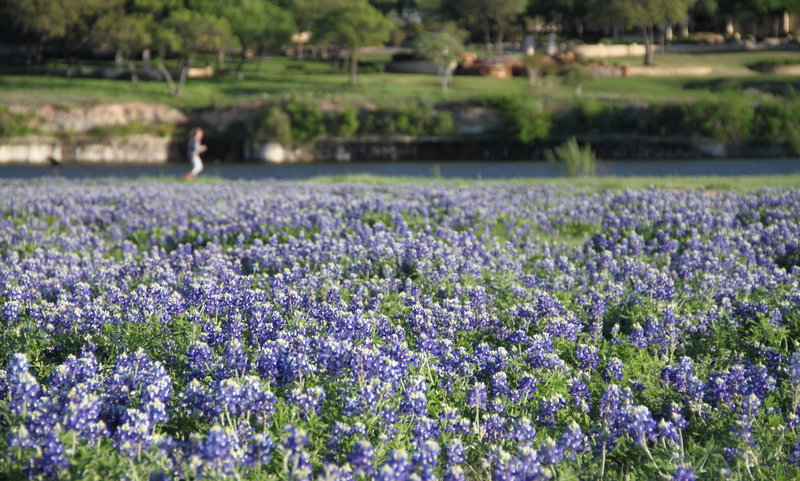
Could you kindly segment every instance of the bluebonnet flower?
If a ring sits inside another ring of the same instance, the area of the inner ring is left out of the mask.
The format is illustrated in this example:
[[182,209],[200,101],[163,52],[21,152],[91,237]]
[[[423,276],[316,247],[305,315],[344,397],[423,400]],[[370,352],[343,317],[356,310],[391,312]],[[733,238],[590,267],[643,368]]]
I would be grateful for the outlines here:
[[447,457],[447,466],[451,467],[464,464],[465,460],[466,452],[464,448],[463,444],[460,438],[454,438],[448,443],[446,447]]
[[476,382],[473,387],[468,393],[467,400],[468,406],[474,409],[485,410],[488,396],[486,387],[484,383],[480,382]]
[[682,465],[678,467],[674,473],[671,478],[672,481],[695,481],[694,471],[691,466]]
[[439,444],[432,440],[427,440],[416,448],[412,456],[412,461],[416,472],[423,481],[431,481],[435,479],[434,471],[437,467],[440,450]]
[[800,439],[798,439],[793,448],[790,454],[789,458],[789,462],[793,465],[800,466]]
[[641,445],[654,440],[657,426],[651,415],[650,411],[647,407],[640,405],[630,407],[626,418],[626,429],[627,433],[634,442]]
[[443,481],[466,481],[466,476],[461,466],[455,465],[453,466],[449,466],[445,472],[443,477]]
[[411,443],[415,446],[419,446],[423,444],[428,440],[437,438],[439,435],[439,430],[436,422],[432,419],[425,417],[415,417],[412,432],[413,438]]
[[207,343],[196,341],[190,345],[187,354],[187,358],[189,367],[190,377],[197,379],[202,378],[210,374],[214,358],[211,350]]
[[510,387],[508,381],[506,372],[499,372],[494,374],[492,378],[491,384],[492,396],[507,396],[510,391]]
[[567,403],[561,394],[555,394],[550,397],[541,399],[540,404],[539,412],[537,417],[537,421],[542,423],[549,427],[554,427],[556,423],[555,416],[560,410],[567,406]]
[[7,406],[16,416],[23,416],[37,407],[39,400],[41,389],[37,381],[28,371],[29,367],[27,356],[18,353],[13,355],[8,369],[5,384],[9,399]]
[[25,471],[29,478],[38,477],[46,479],[57,479],[68,466],[68,462],[65,455],[65,448],[55,433],[49,432],[43,439],[37,450],[42,454],[31,457],[25,469]]
[[587,370],[593,370],[597,369],[600,359],[597,347],[584,344],[579,344],[575,349],[574,355],[580,369]]
[[621,360],[615,357],[611,357],[607,362],[604,369],[604,379],[610,382],[615,380],[617,381],[621,381],[624,375],[624,366]]
[[398,481],[407,480],[411,474],[413,466],[406,452],[402,450],[393,450],[384,463],[379,469],[375,477],[376,481]]
[[569,390],[572,397],[573,404],[581,411],[587,413],[591,410],[592,404],[589,400],[591,398],[591,394],[586,383],[574,378],[570,380],[569,386]]
[[537,433],[536,429],[529,418],[524,416],[518,419],[514,425],[512,438],[517,441],[524,444],[530,444],[535,438]]
[[561,448],[564,449],[570,459],[573,460],[576,458],[576,453],[580,453],[584,451],[586,447],[586,437],[583,433],[579,425],[574,421],[572,421],[560,438],[558,443]]
[[249,467],[256,467],[259,465],[269,465],[275,445],[268,433],[256,433],[250,437],[244,456],[243,465]]
[[291,425],[285,425],[284,430],[287,434],[285,439],[281,445],[284,461],[284,467],[290,479],[295,480],[309,480],[312,473],[312,467],[309,456],[303,449],[309,442],[309,438],[306,431]]
[[482,427],[488,439],[492,441],[498,441],[506,437],[507,433],[505,419],[499,415],[494,413],[491,413],[484,418]]
[[301,411],[301,415],[306,419],[311,412],[319,414],[321,408],[321,404],[325,399],[326,397],[324,389],[320,386],[314,386],[304,390],[296,388],[291,391],[288,400],[289,402],[297,406]]
[[348,457],[348,461],[352,468],[354,474],[372,475],[374,471],[374,459],[375,461],[373,446],[367,441],[362,439],[357,441]]

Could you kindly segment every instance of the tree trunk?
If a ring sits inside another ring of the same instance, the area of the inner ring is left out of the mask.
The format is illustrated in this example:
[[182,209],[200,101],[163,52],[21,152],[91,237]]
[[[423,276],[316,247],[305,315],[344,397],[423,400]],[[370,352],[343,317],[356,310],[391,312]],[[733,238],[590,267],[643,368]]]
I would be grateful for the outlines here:
[[439,71],[440,82],[441,88],[442,93],[446,95],[447,94],[448,82],[448,69],[446,68],[440,68]]
[[127,65],[129,70],[131,74],[131,81],[133,85],[138,86],[139,82],[139,78],[136,67],[134,62],[130,60],[127,60]]
[[644,65],[649,66],[653,64],[654,45],[653,44],[653,25],[646,25],[641,27],[642,31],[645,45],[645,50]]
[[497,51],[500,55],[504,52],[503,39],[503,29],[499,27],[498,31],[497,40]]
[[166,67],[163,62],[163,61],[160,57],[157,63],[157,67],[159,71],[163,76],[166,82],[168,87],[168,91],[169,95],[174,97],[177,96],[175,93],[176,92],[173,78],[171,73]]
[[351,51],[350,60],[350,86],[356,86],[357,64],[357,48],[353,47]]
[[244,80],[243,67],[246,61],[246,51],[243,49],[241,54],[240,59],[235,68],[235,78],[238,80]]
[[575,22],[576,29],[576,33],[579,39],[583,39],[584,33],[584,22],[582,18],[578,18]]
[[488,18],[487,18],[484,23],[484,33],[486,46],[490,53],[492,52],[492,46],[490,30],[490,24]]
[[528,80],[529,86],[533,87],[534,86],[538,83],[539,73],[538,69],[528,67],[526,70],[527,70]]
[[225,54],[224,50],[219,50],[217,53],[217,71],[218,73],[222,73],[225,69],[225,58],[226,54]]
[[181,97],[186,82],[187,76],[191,61],[186,61],[182,63],[180,70],[178,86],[177,87],[174,97]]

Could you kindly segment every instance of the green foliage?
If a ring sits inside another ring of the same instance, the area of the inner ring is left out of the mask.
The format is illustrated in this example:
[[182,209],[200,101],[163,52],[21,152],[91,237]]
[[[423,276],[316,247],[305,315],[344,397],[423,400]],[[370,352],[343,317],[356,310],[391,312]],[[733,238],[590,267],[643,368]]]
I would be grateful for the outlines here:
[[414,48],[420,56],[430,59],[437,66],[440,79],[442,92],[446,93],[454,71],[457,67],[460,56],[464,50],[462,42],[453,35],[447,32],[429,33],[426,32],[421,35],[415,44]]
[[35,133],[35,129],[31,128],[28,116],[20,113],[12,113],[0,105],[0,137],[19,137]]
[[323,113],[318,103],[311,101],[306,101],[290,100],[284,104],[284,110],[288,116],[290,121],[292,132],[292,137],[301,143],[311,141],[325,133],[325,125],[323,119]]
[[175,136],[178,132],[178,127],[173,123],[160,123],[152,125],[146,125],[139,122],[129,122],[131,123],[116,125],[110,125],[99,127],[95,127],[87,133],[93,136],[108,138],[121,136],[138,135],[155,135],[161,137],[170,137]]
[[253,134],[254,139],[275,142],[284,145],[291,145],[293,140],[292,131],[291,120],[286,112],[279,105],[272,105],[266,108],[261,118],[257,120],[257,124]]
[[431,60],[441,70],[449,70],[456,67],[460,55],[464,52],[464,47],[461,41],[452,34],[445,32],[426,32],[421,35],[414,44],[414,48],[418,55]]
[[503,134],[516,140],[527,143],[547,138],[551,132],[552,122],[550,113],[545,110],[538,101],[514,96],[505,96],[490,100],[490,104],[500,109],[504,113]]
[[553,149],[548,149],[545,153],[545,157],[549,163],[563,167],[570,177],[583,177],[596,175],[596,156],[588,145],[583,148],[580,146],[575,138],[570,138],[567,142]]
[[434,122],[431,128],[430,134],[436,136],[444,136],[453,134],[456,130],[455,123],[452,114],[448,111],[440,111],[434,118]]
[[360,125],[359,114],[358,110],[351,106],[345,106],[339,114],[331,116],[331,125],[328,131],[332,134],[339,137],[348,138],[353,137],[358,131]]
[[[185,55],[189,55],[198,52],[215,52],[221,50],[234,50],[239,48],[239,44],[231,29],[230,24],[225,20],[210,14],[184,9],[173,11],[166,20],[164,27],[174,32],[172,48]],[[173,42],[178,38],[179,42]]]
[[394,27],[390,20],[365,1],[356,1],[345,4],[334,9],[321,19],[317,28],[320,38],[331,44],[354,49],[364,46],[379,44],[386,42],[389,38],[390,32]]
[[394,24],[379,11],[365,1],[358,0],[336,8],[322,18],[316,27],[316,31],[323,42],[349,49],[351,69],[350,84],[354,85],[356,81],[357,63],[357,53],[359,48],[364,46],[382,44],[389,40],[391,32],[394,28]]
[[800,154],[800,101],[790,102],[769,102],[759,105],[755,112],[755,119],[754,132],[755,136],[769,142],[781,142],[787,145],[795,154]]
[[754,127],[755,113],[753,106],[738,98],[733,97],[725,100],[713,102],[700,102],[685,106],[683,110],[683,120],[689,132],[719,140],[729,140],[738,141],[748,139]]
[[237,38],[243,49],[250,49],[255,51],[288,43],[292,34],[297,30],[292,14],[269,1],[263,0],[226,0],[222,2],[207,0],[191,0],[190,5],[196,10],[211,14],[225,20],[229,23],[233,35]]
[[563,80],[563,82],[569,85],[579,85],[592,80],[595,78],[594,73],[589,69],[583,66],[577,65],[570,65],[560,69],[559,75]]
[[442,135],[453,130],[452,116],[447,113],[437,113],[432,105],[428,103],[418,101],[382,108],[368,114],[361,131],[365,134],[376,135],[408,135],[413,136]]

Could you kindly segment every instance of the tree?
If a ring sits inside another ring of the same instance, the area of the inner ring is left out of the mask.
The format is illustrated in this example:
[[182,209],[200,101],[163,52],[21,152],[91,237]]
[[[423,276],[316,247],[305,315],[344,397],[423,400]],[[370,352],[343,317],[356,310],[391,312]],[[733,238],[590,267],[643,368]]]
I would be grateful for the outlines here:
[[394,24],[366,1],[356,1],[335,9],[320,20],[318,27],[319,36],[328,43],[349,49],[350,57],[350,84],[355,86],[357,71],[358,49],[362,47],[386,42],[389,38]]
[[[265,48],[276,46],[289,42],[292,34],[297,30],[291,14],[270,1],[262,0],[191,0],[190,4],[195,10],[216,16],[227,21],[230,26],[231,32],[236,38],[241,47],[240,61],[236,68],[239,73],[248,53],[258,52]],[[224,59],[224,49],[218,52],[218,68],[222,70]]]
[[559,24],[565,29],[571,24],[577,36],[582,38],[586,22],[598,1],[596,0],[538,0],[529,2],[528,13],[534,16],[540,16],[551,22]]
[[420,36],[415,45],[415,49],[420,55],[433,61],[437,65],[442,91],[445,95],[452,78],[452,74],[457,66],[459,57],[464,49],[462,42],[454,36],[446,32],[440,32],[436,33],[425,33]]
[[487,45],[491,47],[491,35],[492,27],[494,27],[497,33],[496,42],[499,52],[503,52],[503,35],[508,26],[509,22],[517,17],[525,11],[527,7],[527,0],[463,0],[463,9],[464,13],[479,21],[483,28]]
[[[182,9],[173,12],[160,24],[155,34],[155,44],[159,51],[158,68],[166,80],[170,95],[177,97],[181,95],[194,54],[201,52],[217,52],[224,49],[236,49],[240,46],[231,31],[228,22],[213,15]],[[170,52],[179,55],[179,82],[175,84],[173,76],[164,63],[165,56]]]
[[[27,0],[16,3],[13,10],[16,23],[25,31],[34,34],[44,42],[53,41],[58,41],[62,42],[65,60],[74,52],[78,52],[91,42],[97,22],[104,17],[121,11],[124,0]],[[73,63],[78,63],[76,58]]]
[[[735,20],[739,22],[748,22],[756,25],[765,18],[772,17],[776,20],[785,13],[790,12],[796,12],[800,11],[800,1],[796,0],[717,0],[718,12],[729,19]],[[779,33],[776,24],[775,35]]]
[[645,46],[644,64],[650,66],[653,62],[655,26],[686,21],[689,9],[697,0],[609,0],[608,2],[598,3],[596,7],[596,14],[599,18],[603,18],[607,21],[622,24],[627,28],[638,27],[642,33]]
[[108,15],[102,18],[97,22],[96,31],[100,41],[114,48],[120,53],[130,72],[132,83],[137,84],[139,79],[135,63],[133,61],[133,56],[148,47],[152,42],[152,36],[150,32],[153,28],[152,17],[145,14],[125,14],[120,12],[113,15]]

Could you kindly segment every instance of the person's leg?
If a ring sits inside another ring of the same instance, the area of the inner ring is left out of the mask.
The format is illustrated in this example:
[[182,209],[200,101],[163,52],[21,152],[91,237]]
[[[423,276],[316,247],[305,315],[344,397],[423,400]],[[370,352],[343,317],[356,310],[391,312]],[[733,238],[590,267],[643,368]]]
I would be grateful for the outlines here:
[[194,155],[192,159],[192,167],[191,176],[194,177],[201,173],[203,169],[203,165],[202,161],[198,155]]

